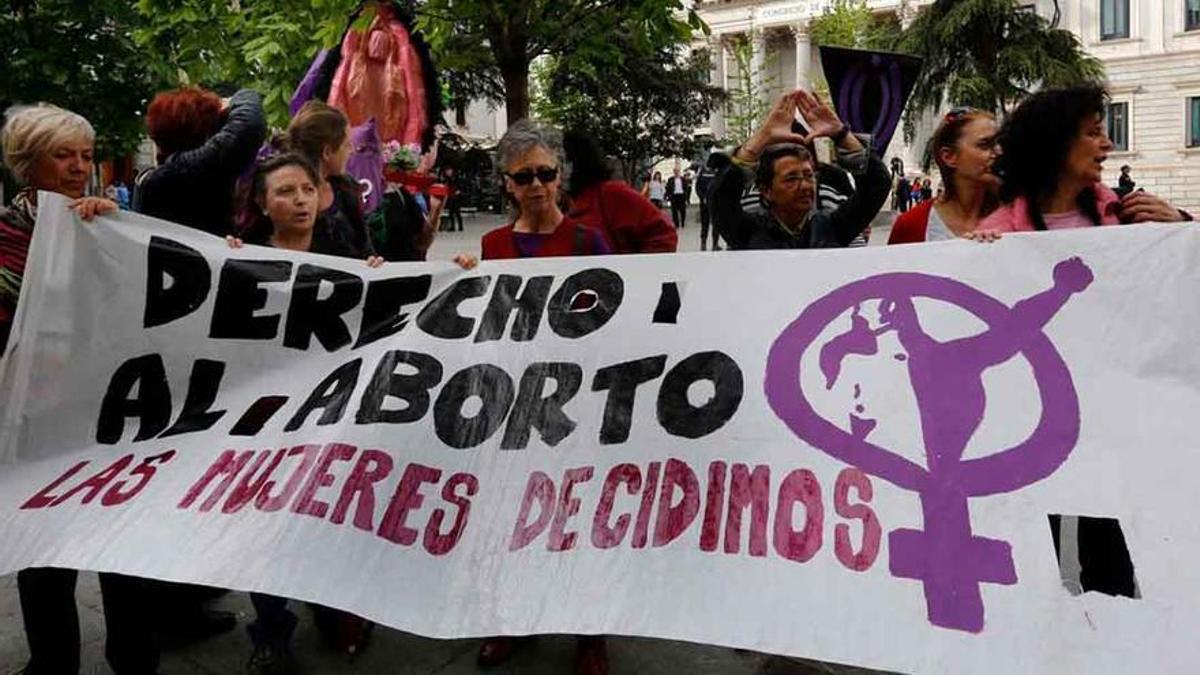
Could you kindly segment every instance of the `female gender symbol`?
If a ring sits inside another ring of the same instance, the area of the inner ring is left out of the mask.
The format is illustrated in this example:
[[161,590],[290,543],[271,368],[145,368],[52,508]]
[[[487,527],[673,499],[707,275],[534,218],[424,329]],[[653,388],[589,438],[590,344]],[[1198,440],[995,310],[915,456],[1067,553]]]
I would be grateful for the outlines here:
[[[967,498],[1012,492],[1049,476],[1064,462],[1078,440],[1080,419],[1077,395],[1067,366],[1042,330],[1073,294],[1086,289],[1093,279],[1090,269],[1077,257],[1056,264],[1052,288],[1017,303],[1012,307],[953,279],[916,273],[883,274],[848,284],[811,303],[784,331],[770,349],[764,387],[771,408],[799,438],[830,455],[920,496],[925,530],[899,529],[889,533],[890,570],[894,577],[921,580],[924,586],[929,618],[934,625],[972,632],[982,632],[985,614],[979,585],[984,582],[1011,585],[1017,581],[1009,543],[972,535]],[[844,357],[855,350],[872,354],[876,336],[893,329],[907,353],[908,369],[920,416],[928,469],[868,441],[864,435],[847,432],[815,413],[800,386],[802,357],[826,327],[845,314],[872,300],[882,300],[882,328],[872,330],[864,320],[853,320],[850,332],[823,345],[820,360],[827,387],[831,387]],[[1015,446],[983,458],[962,460],[963,451],[982,421],[986,407],[983,372],[1022,354],[1031,365],[1042,408],[1041,418],[1029,438]],[[985,322],[989,328],[980,334],[945,342],[934,340],[921,328],[912,301],[919,296],[959,306]]]

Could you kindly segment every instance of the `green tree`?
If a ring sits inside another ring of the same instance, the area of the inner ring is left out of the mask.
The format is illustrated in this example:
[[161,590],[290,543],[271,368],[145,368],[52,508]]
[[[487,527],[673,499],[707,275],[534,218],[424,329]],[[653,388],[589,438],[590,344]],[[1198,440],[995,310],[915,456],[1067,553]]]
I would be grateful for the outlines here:
[[436,60],[445,94],[446,109],[454,111],[456,125],[466,126],[466,109],[474,101],[483,101],[493,105],[504,102],[504,89],[499,70],[490,51],[474,49],[470,37],[451,35],[441,41],[437,50]]
[[924,110],[937,109],[945,100],[1003,114],[1011,105],[1038,88],[1101,80],[1104,74],[1103,65],[1096,59],[1086,54],[1074,33],[1058,28],[1031,9],[1026,9],[1016,0],[938,0],[934,4],[924,7],[899,41],[902,49],[923,59],[923,66],[912,95],[906,116],[906,134],[910,136],[916,120]]
[[811,20],[809,27],[810,34],[815,44],[862,49],[881,50],[890,50],[895,48],[900,34],[900,24],[895,15],[875,15],[868,6],[865,0],[836,0],[832,6],[827,7],[822,15]]
[[[337,45],[358,0],[273,0],[267,3],[248,0],[137,0],[137,9],[145,24],[133,34],[140,45],[156,58],[148,59],[147,65],[157,70],[160,77],[174,85],[195,84],[228,91],[240,87],[252,87],[262,92],[269,119],[275,126],[285,126],[288,119],[288,102],[296,86],[319,49]],[[359,24],[369,20],[369,14]]]
[[753,57],[754,43],[758,36],[753,34],[748,36],[736,36],[725,39],[724,47],[733,59],[734,75],[730,82],[725,108],[726,136],[724,142],[731,144],[740,144],[749,139],[775,103],[767,97],[772,85],[770,76],[761,69],[756,69]]
[[147,57],[128,35],[141,26],[141,18],[125,0],[13,0],[0,10],[0,63],[0,107],[21,103],[49,102],[72,110],[86,117],[96,129],[98,154],[102,157],[128,155],[135,151],[144,133],[143,115],[149,98],[160,83],[154,72],[146,69]]
[[528,116],[530,109],[530,67],[537,58],[550,57],[562,66],[593,74],[623,63],[628,56],[651,54],[662,47],[690,39],[694,30],[706,30],[697,14],[681,0],[427,0],[417,7],[422,29],[427,35],[439,59],[455,54],[472,54],[475,60],[455,68],[461,70],[473,66],[496,77],[503,93],[509,123]]
[[697,50],[685,56],[677,49],[667,49],[647,57],[636,56],[593,75],[550,59],[535,68],[535,95],[533,106],[536,115],[566,128],[574,128],[592,135],[604,150],[620,159],[625,176],[632,181],[651,165],[667,157],[693,155],[695,128],[703,123],[723,98],[723,91],[709,84],[710,58],[706,50]]

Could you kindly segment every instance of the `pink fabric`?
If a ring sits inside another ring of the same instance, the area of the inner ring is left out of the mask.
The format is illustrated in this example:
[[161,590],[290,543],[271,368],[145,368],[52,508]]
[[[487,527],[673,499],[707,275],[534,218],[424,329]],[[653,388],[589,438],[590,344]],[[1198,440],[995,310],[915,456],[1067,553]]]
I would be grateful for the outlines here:
[[1043,220],[1048,230],[1072,229],[1092,226],[1093,224],[1090,218],[1081,211],[1075,210],[1070,212],[1061,214],[1043,214]]
[[345,112],[352,125],[359,126],[374,116],[382,142],[394,140],[406,145],[421,143],[428,115],[421,62],[407,31],[388,6],[382,6],[365,34],[351,30],[342,44],[342,60],[335,74],[328,102]]
[[[1021,232],[1032,231],[1036,229],[1029,215],[1027,199],[1019,197],[1011,203],[1002,206],[982,221],[979,226],[978,230],[991,230],[1001,232]],[[1112,189],[1099,183],[1094,186],[1098,211],[1101,215],[1101,225],[1113,225],[1119,223],[1118,215],[1120,204],[1120,198]],[[1047,216],[1043,217],[1048,229],[1065,229],[1075,227],[1092,226],[1091,220],[1079,212],[1071,212],[1079,217],[1074,219],[1070,213],[1065,217]]]

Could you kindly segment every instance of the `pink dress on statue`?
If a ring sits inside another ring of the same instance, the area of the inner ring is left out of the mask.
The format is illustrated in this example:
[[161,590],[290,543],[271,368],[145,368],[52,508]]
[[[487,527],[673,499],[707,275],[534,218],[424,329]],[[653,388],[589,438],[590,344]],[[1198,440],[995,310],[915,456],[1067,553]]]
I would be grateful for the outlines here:
[[375,117],[380,138],[384,143],[394,140],[406,145],[420,144],[425,130],[427,107],[420,60],[408,32],[389,7],[383,5],[365,33],[353,30],[349,31],[342,45],[342,60],[334,76],[328,103],[344,111],[353,126],[359,125]]

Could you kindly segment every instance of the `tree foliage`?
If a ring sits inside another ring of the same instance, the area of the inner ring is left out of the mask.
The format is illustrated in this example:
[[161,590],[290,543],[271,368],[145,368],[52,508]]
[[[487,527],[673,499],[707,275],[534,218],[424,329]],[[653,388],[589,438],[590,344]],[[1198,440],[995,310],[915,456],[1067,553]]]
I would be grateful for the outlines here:
[[707,51],[699,50],[684,55],[677,48],[663,50],[649,56],[631,56],[621,63],[593,73],[572,66],[570,62],[549,60],[536,70],[534,113],[565,128],[574,128],[592,135],[605,151],[619,158],[626,177],[631,180],[649,166],[667,157],[694,155],[694,133],[725,96],[720,89],[709,84],[710,57]]
[[196,84],[228,93],[239,87],[252,87],[262,92],[269,119],[276,126],[286,126],[290,96],[319,49],[337,45],[346,27],[348,18],[359,2],[353,0],[137,0],[137,10],[143,18],[144,25],[133,34],[140,46],[154,56],[145,64],[155,70],[161,78],[175,85]]
[[1085,53],[1074,33],[1053,27],[1049,21],[1014,0],[939,0],[920,10],[919,15],[903,34],[900,45],[903,50],[921,57],[924,63],[912,95],[906,117],[906,133],[910,135],[916,118],[925,110],[937,108],[946,99],[956,105],[966,105],[1003,114],[1011,105],[1038,88],[1067,85],[1103,79],[1103,64]]
[[492,105],[501,103],[505,100],[503,80],[492,53],[473,45],[470,36],[451,35],[441,38],[435,50],[435,58],[445,93],[446,107],[454,112],[456,121],[461,127],[466,125],[466,109],[474,101],[482,101]]
[[125,0],[13,0],[0,9],[0,60],[0,108],[19,103],[50,102],[86,116],[96,129],[98,154],[102,157],[130,154],[135,151],[144,133],[143,114],[149,98],[160,83],[154,71],[147,71],[147,58],[128,34],[141,25],[141,18]]
[[868,6],[865,0],[836,0],[834,4],[828,7],[822,15],[812,19],[808,27],[814,44],[873,50],[890,50],[895,48],[900,36],[900,24],[893,14],[885,18],[874,14]]
[[427,35],[439,60],[459,58],[460,62],[450,64],[451,71],[480,73],[486,77],[461,83],[457,96],[464,97],[497,90],[503,91],[509,123],[527,116],[530,109],[530,75],[532,62],[546,56],[562,66],[592,76],[622,64],[629,55],[647,56],[666,46],[689,40],[693,31],[705,29],[697,14],[681,0],[426,0],[418,5],[421,28]]
[[740,145],[748,140],[771,109],[773,102],[768,99],[768,93],[773,87],[772,76],[763,69],[756,69],[753,56],[754,43],[758,36],[752,34],[744,36],[733,36],[725,39],[724,48],[732,58],[734,76],[730,79],[725,108],[726,136],[722,142],[731,145]]

